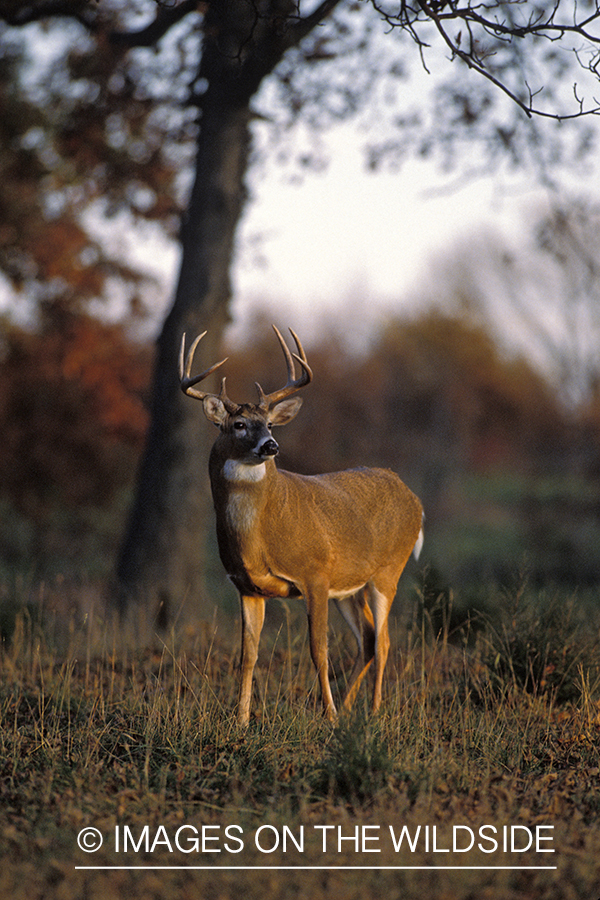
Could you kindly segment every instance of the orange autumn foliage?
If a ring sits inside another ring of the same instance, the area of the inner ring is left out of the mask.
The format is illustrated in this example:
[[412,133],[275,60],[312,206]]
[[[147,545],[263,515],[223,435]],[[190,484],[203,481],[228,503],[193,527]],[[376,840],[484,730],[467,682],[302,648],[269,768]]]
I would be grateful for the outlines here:
[[0,419],[3,437],[0,447],[0,478],[3,496],[28,515],[44,517],[47,509],[58,503],[67,505],[90,504],[107,505],[122,485],[130,483],[147,424],[147,416],[143,396],[148,382],[150,363],[148,351],[130,341],[121,326],[104,324],[91,317],[65,315],[60,323],[53,322],[40,333],[32,333],[13,328],[6,332],[0,370]]

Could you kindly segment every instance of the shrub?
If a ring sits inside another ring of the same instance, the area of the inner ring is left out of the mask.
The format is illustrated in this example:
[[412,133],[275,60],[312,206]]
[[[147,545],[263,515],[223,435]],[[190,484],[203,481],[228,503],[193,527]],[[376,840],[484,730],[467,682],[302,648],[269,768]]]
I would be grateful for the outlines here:
[[493,686],[502,693],[515,688],[536,695],[550,695],[558,702],[579,700],[580,682],[579,673],[587,678],[600,670],[600,655],[597,648],[597,638],[600,625],[597,611],[585,608],[584,603],[575,595],[567,596],[557,593],[550,595],[543,591],[534,596],[523,587],[516,591],[514,600],[500,615],[498,624],[491,623],[484,638],[483,658],[490,672]]

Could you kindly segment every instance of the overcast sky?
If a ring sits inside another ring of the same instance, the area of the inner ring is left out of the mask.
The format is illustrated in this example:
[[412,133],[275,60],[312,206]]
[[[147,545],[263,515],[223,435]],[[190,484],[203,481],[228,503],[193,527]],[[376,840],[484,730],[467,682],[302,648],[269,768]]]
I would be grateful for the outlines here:
[[248,207],[240,232],[240,250],[234,272],[236,304],[234,308],[242,323],[248,311],[248,300],[284,305],[283,313],[311,330],[319,326],[322,311],[343,310],[348,301],[364,300],[363,315],[375,317],[383,310],[400,308],[415,292],[435,257],[452,251],[454,245],[486,227],[509,235],[522,227],[523,211],[542,202],[545,194],[522,174],[510,182],[502,178],[476,178],[457,187],[456,176],[444,176],[431,165],[409,159],[397,173],[371,173],[365,170],[359,137],[346,127],[332,139],[331,161],[325,173],[309,173],[300,184],[288,184],[274,167],[260,184],[253,184],[254,199]]

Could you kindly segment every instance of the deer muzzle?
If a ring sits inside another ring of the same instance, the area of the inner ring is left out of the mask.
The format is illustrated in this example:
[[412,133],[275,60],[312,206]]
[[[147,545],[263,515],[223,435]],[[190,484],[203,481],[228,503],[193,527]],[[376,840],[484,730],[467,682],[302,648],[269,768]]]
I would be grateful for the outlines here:
[[269,438],[261,444],[258,450],[260,457],[273,457],[277,455],[279,451],[279,447],[277,443],[273,438]]

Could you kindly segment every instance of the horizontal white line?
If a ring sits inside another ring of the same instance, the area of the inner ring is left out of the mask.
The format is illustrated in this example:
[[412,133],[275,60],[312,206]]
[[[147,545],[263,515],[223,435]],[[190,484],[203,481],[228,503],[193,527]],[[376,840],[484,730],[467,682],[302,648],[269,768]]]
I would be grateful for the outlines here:
[[217,865],[207,866],[158,866],[150,865],[148,866],[75,866],[75,870],[191,870],[216,871],[321,871],[325,870],[370,871],[425,870],[476,870],[493,871],[556,870],[558,866],[438,866],[434,865],[426,866],[293,866],[221,866]]

